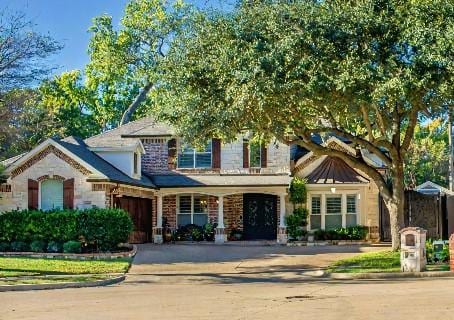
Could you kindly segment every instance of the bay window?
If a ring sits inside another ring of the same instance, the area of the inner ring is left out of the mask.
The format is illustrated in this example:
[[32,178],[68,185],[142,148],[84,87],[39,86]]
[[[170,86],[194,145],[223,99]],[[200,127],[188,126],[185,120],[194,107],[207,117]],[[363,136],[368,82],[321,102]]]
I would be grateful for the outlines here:
[[310,224],[309,228],[313,230],[318,229],[328,230],[337,228],[354,226],[358,224],[358,201],[359,199],[358,194],[345,194],[347,193],[334,194],[325,192],[323,193],[309,196],[309,205],[310,211],[309,224]]
[[184,226],[190,224],[194,224],[200,226],[205,225],[208,221],[208,196],[199,194],[193,194],[189,195],[178,195],[177,212],[177,226],[179,227]]
[[212,145],[211,141],[201,150],[199,150],[187,145],[181,145],[178,154],[178,168],[211,168],[212,164]]

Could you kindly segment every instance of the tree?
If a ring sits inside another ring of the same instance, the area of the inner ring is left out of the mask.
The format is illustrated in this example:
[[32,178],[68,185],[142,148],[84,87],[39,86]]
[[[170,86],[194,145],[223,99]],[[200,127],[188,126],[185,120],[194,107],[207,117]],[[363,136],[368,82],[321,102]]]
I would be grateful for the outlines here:
[[15,88],[26,86],[35,81],[37,81],[48,75],[52,68],[49,63],[46,63],[46,58],[59,51],[62,47],[54,40],[50,36],[40,34],[33,30],[34,25],[31,21],[27,20],[23,13],[9,14],[4,10],[0,14],[0,93]]
[[129,122],[136,110],[150,97],[150,93],[158,84],[162,70],[161,65],[172,40],[176,33],[182,29],[189,12],[189,7],[180,1],[156,0],[132,0],[126,6],[119,30],[115,30],[112,25],[112,18],[106,15],[95,18],[93,25],[90,29],[92,36],[89,47],[90,61],[86,68],[87,83],[90,90],[96,91],[101,102],[95,112],[96,118],[102,118],[97,122],[103,122],[106,127],[116,125],[119,121],[120,125]]
[[407,187],[413,188],[429,180],[440,185],[447,187],[448,182],[449,157],[447,119],[437,118],[427,123],[416,125],[414,139],[410,145],[405,162],[405,178]]
[[[367,174],[377,185],[390,213],[393,248],[397,249],[400,243],[398,231],[403,226],[404,194],[404,160],[409,152],[416,125],[422,113],[432,116],[453,102],[453,42],[454,8],[451,3],[441,0],[399,1],[395,0],[327,1],[245,1],[230,14],[201,15],[183,36],[176,40],[166,60],[166,69],[160,114],[173,123],[187,140],[202,140],[215,136],[228,140],[233,140],[240,131],[249,130],[264,137],[274,136],[288,143],[296,143],[320,155],[328,155],[342,159],[349,165]],[[353,154],[314,143],[311,139],[311,134],[333,134],[351,141],[357,152]],[[389,181],[372,165],[364,159],[359,149],[366,149],[376,155],[388,167]]]
[[96,120],[96,106],[98,102],[94,93],[83,85],[80,71],[75,70],[70,72],[65,72],[58,76],[56,76],[51,80],[44,81],[39,88],[40,99],[39,103],[42,109],[47,112],[51,123],[45,135],[58,137],[75,136],[82,138],[86,138],[100,132],[102,127]]

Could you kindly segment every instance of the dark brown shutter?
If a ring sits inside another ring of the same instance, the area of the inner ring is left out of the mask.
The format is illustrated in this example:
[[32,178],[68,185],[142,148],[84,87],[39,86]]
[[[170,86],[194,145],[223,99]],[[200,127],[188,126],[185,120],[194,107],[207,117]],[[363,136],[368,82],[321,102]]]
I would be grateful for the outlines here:
[[243,142],[243,168],[249,168],[249,146],[248,142]]
[[212,168],[215,169],[220,169],[221,167],[221,143],[220,139],[218,139],[214,138],[213,140],[212,138]]
[[267,166],[267,150],[266,146],[262,144],[261,147],[261,168],[266,168]]
[[74,209],[74,178],[66,180],[65,180],[63,184],[63,207],[66,209]]
[[174,169],[176,168],[176,164],[177,148],[176,139],[170,139],[168,142],[168,168],[170,169]]
[[31,179],[28,179],[28,208],[31,209],[38,209],[38,194],[39,182]]

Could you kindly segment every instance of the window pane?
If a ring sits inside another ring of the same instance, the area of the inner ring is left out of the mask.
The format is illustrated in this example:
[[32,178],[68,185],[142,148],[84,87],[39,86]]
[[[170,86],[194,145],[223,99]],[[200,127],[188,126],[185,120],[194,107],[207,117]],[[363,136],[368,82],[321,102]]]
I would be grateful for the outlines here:
[[342,205],[341,204],[341,196],[330,196],[326,198],[326,213],[329,214],[340,214],[341,212]]
[[249,166],[253,168],[260,168],[261,166],[261,147],[259,143],[251,143],[249,144],[250,160]]
[[357,224],[357,215],[355,214],[347,214],[346,217],[346,226],[348,227],[352,226],[356,226]]
[[311,215],[310,218],[310,225],[311,229],[321,229],[321,215]]
[[347,195],[347,213],[355,213],[357,212],[356,203],[356,195]]
[[311,213],[314,214],[320,214],[321,212],[321,200],[320,196],[313,196],[311,199]]
[[194,166],[194,156],[193,152],[191,153],[180,153],[178,156],[178,167],[181,168],[193,168]]
[[204,195],[194,195],[194,213],[208,213],[208,196]]
[[191,205],[191,196],[189,195],[182,195],[184,196],[179,196],[179,213],[191,213],[192,210]]
[[45,180],[41,182],[41,210],[63,209],[63,182],[58,180],[48,179],[50,180]]
[[338,214],[340,215],[326,215],[325,218],[325,230],[333,229],[342,227],[342,215]]
[[210,153],[204,152],[196,152],[196,162],[195,167],[198,168],[210,168],[211,166],[211,151]]
[[193,222],[195,225],[202,226],[206,224],[208,220],[208,215],[206,214],[194,214],[193,217]]
[[178,214],[177,217],[177,226],[179,227],[184,226],[190,224],[191,224],[191,214]]

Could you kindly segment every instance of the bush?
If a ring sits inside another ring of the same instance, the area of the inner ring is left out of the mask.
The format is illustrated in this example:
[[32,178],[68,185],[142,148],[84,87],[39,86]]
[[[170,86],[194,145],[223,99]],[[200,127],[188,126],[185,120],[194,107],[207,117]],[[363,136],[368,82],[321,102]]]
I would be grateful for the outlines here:
[[0,242],[0,252],[8,252],[11,248],[10,243],[6,242]]
[[46,246],[46,242],[45,242],[41,240],[34,240],[30,245],[30,250],[33,252],[45,252]]
[[115,249],[119,243],[126,242],[133,227],[132,221],[127,212],[119,209],[104,209],[95,208],[86,210],[57,210],[45,212],[37,210],[28,210],[8,212],[0,215],[0,242],[31,242],[35,240],[40,240],[46,242],[54,241],[63,243],[73,240],[84,239],[87,245],[93,246],[99,250],[104,251]]
[[61,242],[55,241],[50,241],[47,246],[47,252],[52,253],[58,253],[63,251],[63,244]]
[[306,202],[307,194],[307,190],[306,185],[307,181],[305,179],[297,177],[294,177],[291,182],[290,184],[289,193],[289,199],[292,203],[297,204],[305,203]]
[[11,242],[11,250],[15,252],[24,252],[28,251],[28,244],[22,241],[15,241]]
[[81,243],[78,241],[68,241],[63,244],[63,252],[66,253],[80,253],[81,251]]
[[368,228],[363,226],[352,226],[352,227],[332,229],[330,230],[315,230],[314,235],[315,240],[363,240],[367,237]]
[[302,228],[307,225],[307,217],[308,213],[307,209],[303,208],[296,208],[293,212],[293,214],[285,217],[287,228],[288,235],[289,235],[291,239],[298,239],[302,237],[306,234],[306,231]]

